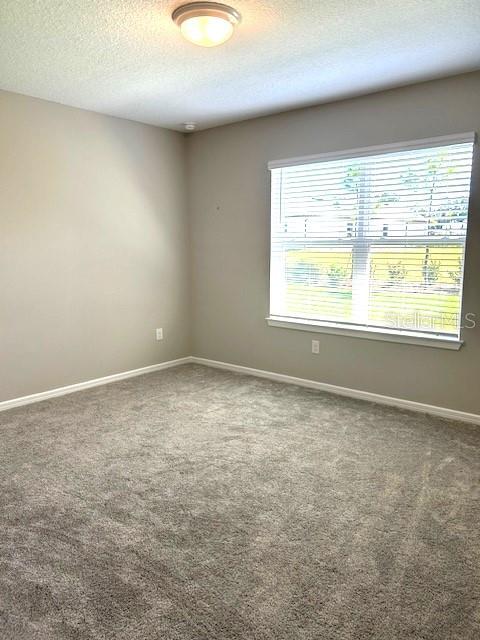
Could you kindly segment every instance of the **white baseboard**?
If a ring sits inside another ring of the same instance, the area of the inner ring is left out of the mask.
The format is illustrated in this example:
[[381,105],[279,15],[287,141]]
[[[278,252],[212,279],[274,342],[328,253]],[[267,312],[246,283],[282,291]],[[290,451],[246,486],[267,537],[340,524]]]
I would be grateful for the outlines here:
[[145,374],[166,369],[191,362],[191,357],[182,358],[140,368],[74,384],[42,392],[0,402],[0,411],[6,410],[30,404],[87,389]]
[[480,415],[456,410],[378,394],[329,384],[307,379],[252,368],[198,357],[191,357],[191,362],[211,367],[218,368],[249,375],[323,391],[334,394],[381,404],[446,418],[480,425]]
[[351,398],[363,400],[441,417],[480,425],[480,415],[383,395],[334,385],[234,364],[217,361],[199,357],[185,357],[182,358],[107,376],[42,392],[5,401],[0,402],[0,411],[22,406],[98,386],[165,369],[188,363],[194,363],[285,383],[301,386]]

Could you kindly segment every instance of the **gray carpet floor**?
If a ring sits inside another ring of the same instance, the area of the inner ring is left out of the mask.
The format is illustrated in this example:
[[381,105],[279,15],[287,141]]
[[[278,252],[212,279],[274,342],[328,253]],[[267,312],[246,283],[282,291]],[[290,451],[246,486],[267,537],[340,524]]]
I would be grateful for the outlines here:
[[187,365],[0,413],[0,637],[4,640],[339,640],[368,639],[477,640],[480,636],[480,428],[194,365]]

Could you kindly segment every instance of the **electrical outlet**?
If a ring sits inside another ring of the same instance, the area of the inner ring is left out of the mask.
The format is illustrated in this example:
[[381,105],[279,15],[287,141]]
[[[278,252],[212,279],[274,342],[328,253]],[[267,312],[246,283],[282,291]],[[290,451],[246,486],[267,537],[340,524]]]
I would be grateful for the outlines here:
[[157,328],[156,331],[156,340],[159,341],[163,340],[163,328]]
[[319,341],[317,340],[312,340],[312,354],[319,354]]

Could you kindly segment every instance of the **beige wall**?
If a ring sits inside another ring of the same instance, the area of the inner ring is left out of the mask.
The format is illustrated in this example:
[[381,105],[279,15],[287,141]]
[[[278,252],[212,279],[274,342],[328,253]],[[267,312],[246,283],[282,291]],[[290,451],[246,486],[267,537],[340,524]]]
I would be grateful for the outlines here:
[[[196,133],[188,138],[189,192],[192,244],[193,304],[193,342],[195,355],[312,379],[329,383],[480,414],[480,338],[478,329],[465,332],[465,346],[458,352],[422,347],[268,327],[264,319],[268,313],[269,222],[269,176],[266,165],[269,160],[476,130],[480,132],[480,72],[303,110],[267,117]],[[476,314],[480,323],[480,219],[479,215],[480,159],[477,149],[474,171],[473,199],[467,255],[464,311]],[[311,355],[311,337],[320,339],[320,356]]]
[[[185,200],[185,139],[180,134],[4,92],[0,94],[0,401],[188,355],[190,351],[188,239]],[[156,327],[164,327],[165,340],[157,343],[153,334]]]
[[[480,414],[479,374],[480,370],[480,337],[478,329],[465,332],[466,345],[458,352],[268,327],[263,319],[268,315],[269,191],[268,160],[480,129],[480,72],[332,104],[244,122],[193,134],[187,140],[180,134],[0,91],[0,401],[188,355],[196,355]],[[474,170],[473,199],[467,255],[464,311],[480,315],[480,218],[480,159],[477,151]],[[320,356],[310,354],[312,336],[320,340]],[[166,340],[156,343],[153,329],[163,326]],[[186,214],[186,192],[189,196],[190,228]]]

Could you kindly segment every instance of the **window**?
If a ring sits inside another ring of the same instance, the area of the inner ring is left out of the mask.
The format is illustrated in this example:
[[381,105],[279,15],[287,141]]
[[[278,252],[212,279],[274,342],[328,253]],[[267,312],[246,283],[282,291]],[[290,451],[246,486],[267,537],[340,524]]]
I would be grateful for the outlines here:
[[474,133],[410,143],[269,163],[271,174],[271,243],[270,324],[293,323],[300,327],[364,331],[415,338],[432,338],[458,342],[460,338],[462,286]]

